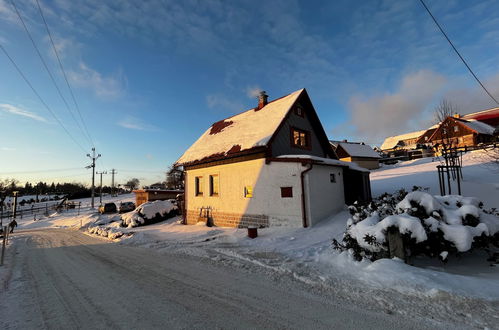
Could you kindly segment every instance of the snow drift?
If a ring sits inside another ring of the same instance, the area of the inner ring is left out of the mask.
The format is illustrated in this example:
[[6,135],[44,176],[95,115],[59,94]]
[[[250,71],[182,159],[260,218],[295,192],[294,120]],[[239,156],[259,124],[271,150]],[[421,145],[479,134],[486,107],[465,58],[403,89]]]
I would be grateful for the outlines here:
[[121,216],[122,226],[129,227],[135,227],[160,221],[175,215],[178,208],[173,202],[168,200],[164,201],[158,201],[148,202],[140,205],[133,211],[126,213]]

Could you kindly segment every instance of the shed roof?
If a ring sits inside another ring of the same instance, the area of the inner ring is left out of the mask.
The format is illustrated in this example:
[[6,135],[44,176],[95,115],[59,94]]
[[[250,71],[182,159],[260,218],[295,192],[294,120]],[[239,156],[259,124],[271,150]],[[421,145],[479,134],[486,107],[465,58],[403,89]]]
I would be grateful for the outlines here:
[[356,157],[377,158],[381,158],[379,154],[376,152],[368,145],[360,143],[339,142],[338,145],[342,147],[351,157]]
[[255,109],[251,109],[244,112],[215,123],[202,134],[200,138],[177,160],[176,164],[179,165],[226,156],[261,147],[266,147],[269,141],[291,108],[305,90],[301,89],[288,95],[272,101],[259,110]]

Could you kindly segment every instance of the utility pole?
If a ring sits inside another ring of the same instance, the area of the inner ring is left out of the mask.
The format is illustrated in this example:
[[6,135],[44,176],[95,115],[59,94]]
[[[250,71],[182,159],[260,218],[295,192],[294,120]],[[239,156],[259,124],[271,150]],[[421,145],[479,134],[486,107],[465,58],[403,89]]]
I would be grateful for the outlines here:
[[111,190],[111,194],[112,196],[116,195],[114,193],[115,188],[114,190],[115,187],[114,186],[114,178],[115,174],[117,174],[116,170],[114,169],[112,169],[110,173],[112,174],[112,179]]
[[92,164],[91,164],[86,167],[87,169],[92,168],[92,187],[91,198],[92,196],[91,202],[91,206],[92,210],[94,207],[95,187],[95,162],[97,158],[101,157],[101,154],[98,154],[96,157],[95,148],[92,148],[92,154],[87,154],[87,158],[88,157],[92,159]]
[[102,176],[103,174],[107,174],[107,171],[103,171],[101,172],[97,172],[95,173],[100,175],[100,197],[99,195],[100,199],[100,205],[102,205]]

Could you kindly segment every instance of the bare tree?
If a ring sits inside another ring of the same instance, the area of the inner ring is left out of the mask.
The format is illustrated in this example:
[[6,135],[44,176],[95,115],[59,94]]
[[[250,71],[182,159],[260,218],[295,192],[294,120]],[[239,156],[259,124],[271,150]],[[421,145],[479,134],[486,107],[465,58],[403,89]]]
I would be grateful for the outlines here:
[[452,104],[451,102],[446,99],[443,99],[435,109],[435,118],[436,124],[438,124],[442,122],[448,117],[454,116],[457,112],[457,107]]

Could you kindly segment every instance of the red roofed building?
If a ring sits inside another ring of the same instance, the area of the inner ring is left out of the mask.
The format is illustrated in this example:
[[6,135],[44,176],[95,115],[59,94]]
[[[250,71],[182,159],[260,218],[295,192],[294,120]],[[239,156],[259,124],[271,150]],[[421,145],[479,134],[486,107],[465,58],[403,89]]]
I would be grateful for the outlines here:
[[218,226],[241,227],[255,226],[262,227],[284,225],[308,227],[341,210],[346,203],[371,199],[369,172],[351,163],[339,161],[332,150],[319,118],[305,89],[302,89],[268,103],[265,92],[260,93],[258,107],[214,123],[177,161],[175,165],[185,167],[185,201],[184,224],[195,224],[200,221],[208,221]]

